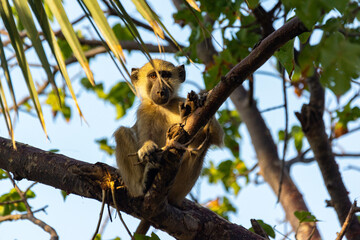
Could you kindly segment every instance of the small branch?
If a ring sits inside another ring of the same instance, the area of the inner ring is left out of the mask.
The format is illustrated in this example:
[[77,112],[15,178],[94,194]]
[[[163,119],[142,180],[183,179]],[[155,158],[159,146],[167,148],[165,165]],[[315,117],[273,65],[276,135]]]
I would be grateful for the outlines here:
[[282,68],[282,72],[283,88],[284,105],[285,123],[285,128],[284,133],[285,131],[284,138],[284,144],[282,157],[281,162],[281,171],[280,176],[279,185],[278,196],[277,194],[278,199],[277,202],[281,201],[280,200],[284,175],[285,167],[285,161],[287,148],[288,138],[288,121],[289,123],[288,116],[288,110],[286,86],[285,72],[285,68]]
[[[331,202],[337,214],[339,220],[342,225],[345,221],[346,217],[351,207],[351,202],[348,195],[349,194],[344,184],[338,165],[335,160],[332,150],[332,147],[326,132],[325,125],[323,119],[325,92],[321,85],[319,75],[315,70],[315,74],[307,79],[307,82],[309,86],[310,94],[310,100],[309,104],[304,104],[301,109],[301,112],[295,113],[301,124],[304,133],[314,154],[314,156],[320,168],[325,185],[331,198]],[[356,218],[352,218],[349,229],[346,233],[347,239],[360,239],[360,223]]]
[[260,113],[263,113],[275,110],[282,108],[284,108],[284,104],[282,104],[280,105],[268,108],[265,109],[260,111]]
[[340,232],[337,237],[336,240],[341,240],[344,236],[348,228],[350,223],[351,223],[351,220],[354,216],[356,212],[360,212],[360,207],[357,207],[357,201],[355,200],[351,207],[344,223],[342,227]]

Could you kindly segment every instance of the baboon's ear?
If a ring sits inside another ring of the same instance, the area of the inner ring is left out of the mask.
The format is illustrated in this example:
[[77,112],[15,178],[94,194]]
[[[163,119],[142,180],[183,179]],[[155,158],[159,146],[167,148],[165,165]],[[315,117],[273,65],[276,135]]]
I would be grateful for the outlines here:
[[132,68],[131,71],[131,75],[130,77],[133,84],[135,84],[137,82],[138,78],[139,68]]
[[181,65],[177,67],[178,71],[178,75],[181,82],[184,82],[186,77],[186,73],[184,65]]

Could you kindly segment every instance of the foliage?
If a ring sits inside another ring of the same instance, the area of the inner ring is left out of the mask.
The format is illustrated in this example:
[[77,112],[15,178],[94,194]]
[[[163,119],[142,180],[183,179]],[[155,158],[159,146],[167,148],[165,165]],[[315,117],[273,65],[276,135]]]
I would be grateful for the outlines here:
[[104,90],[103,83],[99,83],[93,86],[88,82],[86,78],[82,78],[84,79],[81,79],[81,84],[82,84],[84,88],[97,94],[98,97],[111,104],[115,106],[116,112],[116,119],[118,119],[125,115],[126,111],[131,107],[134,101],[135,97],[134,93],[128,87],[126,83],[122,82],[120,82],[111,87],[111,88],[107,94]]
[[[16,190],[15,188],[14,188],[9,191],[9,193],[6,193],[1,196],[0,197],[0,203],[8,202],[8,204],[2,205],[0,205],[0,216],[5,216],[10,214],[14,211],[23,212],[27,210],[24,203],[18,200],[22,200],[19,194]],[[28,199],[35,198],[35,194],[33,191],[29,190],[26,193],[25,197]]]
[[[288,134],[288,138],[287,141],[290,141],[288,140],[293,139],[294,146],[298,153],[300,153],[302,150],[304,138],[304,134],[300,126],[294,125],[296,126],[293,126]],[[278,133],[279,142],[280,141],[284,141],[285,139],[285,132],[284,130],[280,130]]]
[[[266,223],[262,220],[260,219],[255,220],[257,221],[257,222],[266,233],[269,236],[273,238],[275,238],[275,233],[274,229],[270,225]],[[254,230],[252,226],[251,228],[248,229],[253,232],[254,232]]]
[[209,201],[204,205],[211,210],[224,218],[229,220],[229,213],[235,213],[237,210],[229,200],[226,196],[219,198],[219,197],[213,200]]
[[295,211],[294,214],[295,215],[298,220],[299,218],[300,223],[307,222],[315,222],[319,221],[318,219],[309,212],[303,211]]
[[0,180],[5,179],[7,179],[8,178],[6,172],[4,170],[0,169]]
[[137,240],[160,240],[160,238],[153,232],[152,231],[151,236],[147,236],[135,233],[134,235],[134,239]]

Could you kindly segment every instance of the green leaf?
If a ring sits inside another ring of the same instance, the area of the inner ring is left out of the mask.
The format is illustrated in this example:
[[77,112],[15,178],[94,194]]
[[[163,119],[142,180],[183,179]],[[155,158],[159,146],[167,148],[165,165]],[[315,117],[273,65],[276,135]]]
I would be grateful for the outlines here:
[[138,11],[151,26],[152,27],[155,34],[161,38],[164,39],[164,34],[160,26],[158,25],[161,23],[156,15],[149,6],[145,0],[132,0],[135,6]]
[[321,64],[323,71],[321,77],[321,81],[324,85],[330,89],[338,96],[345,94],[351,87],[350,81],[354,78],[358,77],[360,73],[360,45],[352,43],[346,39],[344,37],[341,33],[338,32],[330,34],[329,36],[324,36],[318,47],[318,53],[319,51],[318,60],[319,64]]
[[141,234],[135,233],[134,235],[134,239],[137,240],[160,240],[160,238],[153,232],[152,231],[151,236],[146,236]]
[[28,36],[32,43],[34,48],[47,75],[48,80],[49,80],[52,85],[53,89],[57,96],[57,100],[58,100],[60,104],[60,98],[59,94],[54,77],[54,76],[51,70],[44,48],[43,48],[41,40],[40,40],[38,31],[36,28],[30,9],[28,5],[27,0],[13,0],[14,4],[16,8],[20,19],[26,31]]
[[60,100],[60,105],[59,102],[58,102],[56,94],[52,91],[48,94],[48,98],[46,100],[46,104],[50,105],[54,116],[57,116],[57,113],[61,113],[64,117],[66,121],[69,121],[71,116],[71,108],[65,104],[65,94],[61,89],[59,92]]
[[112,87],[109,92],[109,93],[104,92],[104,88],[102,83],[99,83],[94,86],[90,85],[86,79],[87,78],[83,78],[82,80],[81,78],[81,83],[87,90],[95,92],[99,98],[104,99],[105,101],[110,103],[115,106],[116,112],[116,119],[118,119],[125,115],[126,111],[132,106],[135,99],[135,95],[134,94],[125,82],[119,82]]
[[0,78],[0,102],[1,108],[4,118],[9,135],[11,138],[14,149],[16,149],[14,134],[12,122],[10,115],[10,113],[6,99],[6,98],[2,84]]
[[283,130],[279,130],[278,135],[279,142],[280,141],[284,141],[285,139],[285,131]]
[[47,137],[47,133],[44,119],[40,103],[38,98],[38,94],[35,87],[31,74],[29,66],[27,62],[25,54],[20,37],[15,24],[11,10],[10,3],[6,0],[0,2],[0,14],[2,18],[4,24],[9,34],[10,40],[15,52],[18,63],[21,69],[27,85],[31,98],[33,102],[39,119],[43,129]]
[[315,216],[313,216],[310,212],[304,211],[295,211],[294,214],[296,217],[300,222],[300,223],[307,222],[317,222],[320,220],[317,220]]
[[124,62],[125,61],[125,57],[122,48],[113,31],[109,25],[105,16],[97,1],[95,0],[81,0],[83,1],[90,12],[92,17],[97,25],[100,31],[104,37],[109,47],[115,56],[120,62]]
[[108,143],[108,139],[106,138],[101,138],[103,139],[99,139],[95,140],[97,144],[98,143],[100,145],[100,149],[104,151],[109,155],[110,155],[110,156],[114,154],[115,150],[115,146],[110,146]]
[[208,177],[210,183],[216,183],[219,181],[221,181],[226,191],[229,192],[231,188],[235,195],[237,195],[241,189],[241,187],[238,183],[237,180],[239,176],[246,176],[246,180],[247,184],[249,180],[245,174],[248,170],[244,162],[238,158],[234,160],[230,160],[222,161],[216,168],[212,161],[210,161],[210,167],[206,167],[203,171],[203,175]]
[[301,43],[304,44],[308,41],[311,35],[311,32],[305,32],[301,34],[298,36],[298,37]]
[[8,85],[13,102],[14,109],[17,114],[18,111],[18,107],[17,107],[15,95],[14,90],[12,83],[11,77],[8,66],[5,53],[3,46],[3,45],[1,38],[1,34],[0,36],[0,60],[1,66],[4,72],[5,77]]
[[257,8],[255,7],[259,4],[259,0],[246,0],[246,4],[247,3],[249,8],[252,9]]
[[[68,74],[62,52],[65,51],[65,48],[60,48],[58,43],[55,37],[55,35],[50,26],[49,19],[48,21],[47,15],[50,19],[53,13],[46,12],[46,8],[44,9],[41,1],[34,0],[30,0],[29,3],[43,31],[45,37],[56,60],[60,71],[64,79],[72,97],[75,103],[77,109],[80,116],[83,117],[82,113],[79,106]],[[73,54],[70,47],[65,40],[63,40],[70,49],[70,54]]]
[[332,1],[322,0],[312,1],[314,0],[304,0],[300,1],[296,0],[283,0],[282,2],[287,10],[294,9],[296,14],[305,25],[308,29],[312,29],[316,22],[321,21],[321,18],[334,7],[335,7],[334,2],[339,0]]
[[64,201],[64,203],[67,198],[69,194],[65,191],[63,190],[60,191],[60,192],[63,198]]
[[122,25],[118,23],[119,24],[115,24],[112,28],[117,39],[122,40],[134,40],[134,36],[131,33],[127,27],[123,27]]
[[218,198],[214,200],[208,202],[205,206],[214,212],[226,219],[229,219],[229,215],[231,212],[236,213],[237,210],[229,200],[227,197],[221,197],[223,198]]
[[293,126],[291,130],[291,136],[292,136],[294,140],[294,144],[297,151],[300,153],[302,149],[303,143],[304,134],[301,127],[299,126]]
[[[274,227],[270,227],[272,226],[266,223],[262,220],[260,219],[256,219],[256,220],[261,227],[266,233],[269,236],[273,238],[275,238],[276,234],[275,236],[275,232],[273,228]],[[249,230],[253,232],[254,232],[254,230],[252,226]]]
[[82,50],[81,46],[72,26],[63,7],[61,0],[45,0],[45,1],[51,10],[58,22],[66,39],[70,46],[75,56],[84,70],[86,75],[90,82],[90,83],[94,85],[94,80],[93,75],[90,69],[89,64]]
[[[0,216],[3,216],[11,214],[14,210],[15,211],[23,212],[27,210],[25,204],[22,202],[13,202],[15,203],[11,203],[4,205],[0,205]],[[21,198],[16,189],[14,188],[10,190],[9,193],[6,193],[1,196],[0,197],[0,202],[11,202],[21,200]],[[30,189],[26,194],[26,196],[28,199],[33,198],[36,196],[35,195]]]
[[9,178],[8,177],[5,171],[1,169],[0,170],[0,180],[5,179]]
[[277,51],[276,51],[274,55],[278,59],[281,64],[286,70],[290,78],[291,78],[292,74],[294,70],[294,64],[295,66],[294,57],[294,40],[296,39],[293,39],[289,41]]

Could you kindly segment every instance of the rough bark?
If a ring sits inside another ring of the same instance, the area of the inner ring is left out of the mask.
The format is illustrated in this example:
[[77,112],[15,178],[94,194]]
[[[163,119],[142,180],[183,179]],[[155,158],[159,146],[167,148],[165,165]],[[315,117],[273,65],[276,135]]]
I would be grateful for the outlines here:
[[[116,188],[123,185],[117,170],[104,164],[91,164],[73,159],[66,156],[45,151],[24,144],[16,143],[18,150],[12,149],[12,143],[9,139],[0,138],[0,168],[11,171],[16,179],[20,179],[24,178],[58,188],[70,193],[89,198],[95,199],[101,201],[102,195],[102,189],[109,191],[108,187],[110,181],[114,181],[115,184],[117,204],[120,210],[137,217],[142,217],[152,215],[149,219],[154,226],[167,232],[176,238],[183,239],[264,239],[253,233],[238,225],[231,223],[205,208],[188,200],[185,201],[182,210],[167,204],[166,200],[161,200],[152,211],[143,207],[144,198],[130,198],[127,194],[125,188]],[[158,180],[165,185],[155,183],[153,188],[166,189],[169,184],[166,180],[170,178],[166,171],[173,167],[170,163],[158,174]],[[114,205],[112,200],[109,196],[106,200],[109,205]],[[153,199],[158,200],[160,199],[149,192],[145,198],[149,196],[154,196]]]
[[[326,187],[331,198],[331,204],[334,208],[336,212],[341,225],[345,222],[347,215],[350,210],[352,204],[349,198],[348,193],[344,184],[342,178],[339,168],[334,158],[330,141],[326,133],[326,129],[322,118],[324,110],[325,93],[319,80],[319,76],[316,72],[313,76],[307,79],[311,96],[309,104],[305,104],[302,106],[301,113],[295,113],[300,122],[303,130],[313,152],[322,174]],[[353,217],[345,237],[349,239],[360,239],[360,225],[355,215]]]

